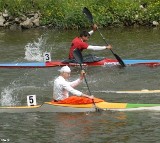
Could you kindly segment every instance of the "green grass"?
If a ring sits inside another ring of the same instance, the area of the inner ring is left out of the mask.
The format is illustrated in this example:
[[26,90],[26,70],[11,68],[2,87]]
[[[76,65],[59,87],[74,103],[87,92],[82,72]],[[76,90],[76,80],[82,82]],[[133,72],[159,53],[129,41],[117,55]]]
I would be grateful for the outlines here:
[[[141,25],[148,26],[152,25],[152,21],[156,21],[160,22],[160,0],[105,0],[0,0],[0,9],[1,13],[6,8],[12,16],[16,17],[20,17],[29,13],[39,11],[41,14],[40,25],[51,25],[56,28],[71,29],[86,27],[91,26],[82,12],[83,7],[87,7],[93,15],[95,21],[100,27],[115,26],[126,26]],[[144,5],[144,8],[140,8],[140,5]]]

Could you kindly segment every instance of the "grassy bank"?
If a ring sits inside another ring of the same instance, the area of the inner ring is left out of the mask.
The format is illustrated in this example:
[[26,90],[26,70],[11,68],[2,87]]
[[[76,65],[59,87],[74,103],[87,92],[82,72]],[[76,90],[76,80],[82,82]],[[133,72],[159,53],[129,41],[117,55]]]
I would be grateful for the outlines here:
[[87,7],[92,13],[94,17],[95,21],[100,27],[115,26],[131,26],[138,25],[149,26],[153,26],[153,21],[160,22],[160,0],[104,0],[0,0],[0,12],[3,12],[6,8],[11,16],[16,17],[20,17],[25,14],[32,12],[37,12],[38,10],[41,14],[40,23],[41,26],[45,25],[49,25],[58,28],[63,28],[65,29],[87,27],[90,25],[85,17],[82,13],[83,7]]

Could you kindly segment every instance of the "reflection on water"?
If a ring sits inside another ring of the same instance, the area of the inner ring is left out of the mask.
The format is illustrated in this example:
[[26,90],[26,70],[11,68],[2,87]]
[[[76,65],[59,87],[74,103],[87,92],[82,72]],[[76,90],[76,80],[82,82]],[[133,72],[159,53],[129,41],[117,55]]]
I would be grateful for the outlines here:
[[[109,136],[119,128],[123,128],[125,125],[126,119],[126,115],[123,113],[119,113],[115,114],[114,112],[109,112],[107,113],[91,113],[87,114],[83,113],[73,113],[69,114],[65,113],[54,113],[48,114],[44,113],[38,114],[39,113],[17,114],[13,114],[12,117],[12,122],[10,118],[7,118],[12,114],[6,114],[6,116],[2,117],[3,121],[5,119],[8,124],[0,125],[5,129],[9,129],[11,130],[7,130],[8,136],[5,136],[8,138],[12,141],[18,140],[19,142],[24,140],[23,139],[30,142],[36,139],[36,142],[44,142],[42,141],[51,142],[68,143],[68,142],[72,143],[79,142],[102,142],[106,140]],[[16,129],[18,136],[11,134],[13,135],[9,134],[16,128]],[[5,135],[3,131],[1,131],[1,135]],[[19,124],[18,128],[14,125],[16,125]]]
[[[2,138],[8,139],[12,142],[40,142],[40,143],[44,142],[73,143],[77,142],[81,143],[86,142],[86,143],[93,142],[99,143],[104,142],[147,142],[154,142],[158,140],[159,136],[159,113],[141,112],[115,112],[108,111],[100,113],[91,113],[87,114],[83,113],[53,113],[47,114],[49,113],[38,113],[16,114],[8,114],[2,113],[1,120],[5,120],[5,124],[0,123],[1,129],[0,133]],[[152,133],[152,136],[148,135]],[[13,133],[16,131],[16,134]]]

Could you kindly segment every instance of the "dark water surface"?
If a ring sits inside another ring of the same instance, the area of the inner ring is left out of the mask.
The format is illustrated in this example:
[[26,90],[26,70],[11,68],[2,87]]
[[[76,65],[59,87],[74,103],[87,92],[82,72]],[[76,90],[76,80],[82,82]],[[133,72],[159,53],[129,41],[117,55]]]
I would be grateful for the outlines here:
[[[75,143],[150,143],[160,143],[160,111],[141,111],[123,112],[108,111],[100,113],[24,113],[18,114],[0,113],[0,142],[23,143]],[[133,66],[122,69],[123,68],[113,67],[86,67],[87,78],[92,94],[107,101],[116,102],[149,103],[159,103],[159,93],[149,94],[127,94],[105,93],[105,91],[130,90],[137,90],[148,89],[152,90],[156,89],[160,89],[160,85],[159,81],[160,77],[160,67]],[[0,106],[19,105],[26,105],[26,96],[32,94],[36,94],[38,104],[52,100],[52,94],[53,80],[58,74],[59,67],[53,67],[55,68],[37,69],[0,69]],[[78,31],[34,30],[20,32],[20,31],[13,32],[6,30],[0,30],[0,62],[27,62],[25,53],[26,51],[25,47],[30,43],[33,44],[35,41],[42,51],[51,52],[52,60],[57,59],[63,59],[67,58],[71,40],[78,34]],[[138,28],[134,29],[127,28],[123,29],[115,29],[101,30],[102,33],[112,45],[114,52],[124,59],[160,59],[159,53],[160,43],[160,29],[146,28]],[[95,45],[104,45],[104,42],[97,32],[90,38],[89,43]],[[111,58],[114,58],[111,52],[107,50],[105,51],[85,51],[84,54],[90,53]],[[76,67],[72,67],[72,75],[71,80],[76,79],[81,68]],[[77,89],[88,92],[84,82]]]

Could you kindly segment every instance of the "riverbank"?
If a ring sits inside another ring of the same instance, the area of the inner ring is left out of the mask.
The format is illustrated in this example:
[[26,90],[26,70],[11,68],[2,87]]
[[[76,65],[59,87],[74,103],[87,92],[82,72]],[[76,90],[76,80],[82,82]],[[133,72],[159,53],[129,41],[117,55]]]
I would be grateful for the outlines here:
[[138,1],[128,0],[122,1],[116,0],[110,1],[106,0],[99,2],[100,1],[88,0],[87,2],[84,0],[76,0],[78,1],[70,0],[49,0],[45,1],[33,0],[0,0],[0,27],[7,28],[12,30],[21,29],[28,29],[38,27],[68,29],[76,29],[85,28],[90,26],[90,24],[82,12],[83,7],[88,7],[93,14],[95,23],[97,23],[99,27],[108,27],[113,26],[111,27],[136,26],[160,26],[160,18],[159,20],[160,14],[159,10],[160,8],[160,0],[149,1],[151,0],[142,0]]

